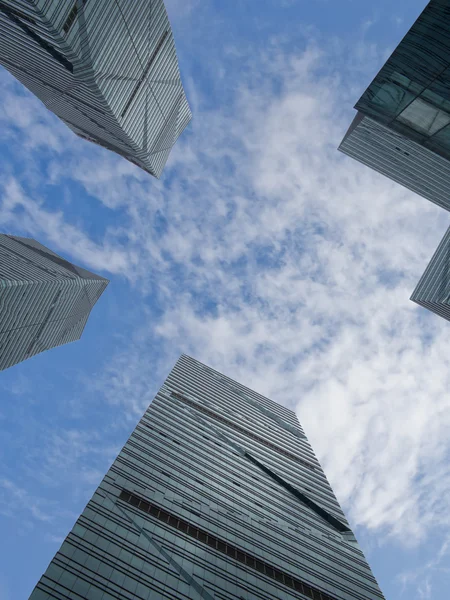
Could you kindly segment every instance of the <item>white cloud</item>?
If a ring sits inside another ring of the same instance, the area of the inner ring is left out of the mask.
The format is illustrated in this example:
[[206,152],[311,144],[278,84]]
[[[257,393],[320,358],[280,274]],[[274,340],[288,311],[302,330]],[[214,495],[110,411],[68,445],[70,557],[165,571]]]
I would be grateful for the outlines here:
[[26,511],[28,519],[30,517],[39,521],[50,522],[53,518],[45,508],[46,503],[44,499],[30,496],[26,489],[20,487],[10,480],[6,478],[0,478],[0,510],[1,514],[9,518],[18,512]]
[[[196,119],[175,147],[162,182],[150,181],[122,160],[89,146],[89,163],[80,156],[83,146],[74,144],[62,160],[72,165],[71,177],[108,216],[108,227],[95,240],[67,220],[62,210],[55,211],[42,204],[39,191],[26,195],[16,179],[6,178],[1,225],[19,222],[33,235],[44,234],[55,246],[90,266],[130,277],[142,295],[131,297],[142,321],[131,329],[116,357],[97,376],[96,392],[119,411],[128,408],[128,424],[140,414],[179,353],[184,351],[280,402],[295,409],[351,522],[372,533],[381,545],[387,538],[408,546],[421,544],[437,530],[450,531],[447,502],[450,491],[448,468],[450,416],[447,398],[450,368],[446,322],[415,307],[408,299],[447,226],[448,216],[433,205],[336,152],[336,148],[352,116],[349,108],[361,87],[360,73],[374,70],[385,55],[373,46],[350,48],[333,39],[327,47],[316,43],[301,52],[273,39],[266,52],[227,56],[237,73],[234,88],[223,82],[224,104],[213,111],[197,89]],[[83,464],[85,437],[73,433],[66,448],[66,438],[53,438],[46,464],[60,470],[66,455]],[[66,172],[56,160],[50,168],[53,185],[61,185]],[[417,597],[429,593],[425,576],[417,585]],[[89,483],[97,476],[87,471],[83,474]]]
[[[108,367],[109,395],[128,399],[134,413],[151,394],[145,392],[149,374],[141,368],[148,342],[166,342],[164,364],[167,370],[176,352],[185,351],[279,401],[297,407],[301,419],[339,497],[350,514],[352,522],[410,544],[417,544],[435,527],[450,526],[445,500],[450,490],[450,478],[445,474],[450,418],[447,401],[449,362],[446,351],[446,322],[420,310],[407,300],[447,225],[445,215],[434,206],[335,151],[351,115],[342,108],[348,92],[334,73],[334,61],[343,60],[312,48],[297,57],[278,52],[270,58],[264,57],[249,86],[241,81],[234,104],[217,112],[198,115],[195,136],[180,142],[175,158],[179,180],[163,192],[167,230],[151,250],[166,311],[160,321],[141,327],[138,343]],[[178,265],[178,280],[164,270],[163,250]],[[205,314],[205,300],[214,306]]]

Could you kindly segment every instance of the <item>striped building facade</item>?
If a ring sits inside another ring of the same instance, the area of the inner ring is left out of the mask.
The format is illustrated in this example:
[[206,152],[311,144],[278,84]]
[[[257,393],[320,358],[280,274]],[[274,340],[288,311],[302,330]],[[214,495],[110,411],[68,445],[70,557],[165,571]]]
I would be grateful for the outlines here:
[[181,82],[173,37],[163,0],[107,0],[100,2],[93,0],[0,0],[0,63],[8,70],[79,136],[118,153],[156,177],[160,176],[171,149],[192,117]]
[[448,0],[431,0],[385,64],[355,105],[357,113],[339,148],[344,153],[396,181],[413,191],[444,208],[450,211],[450,204],[447,191],[450,185],[450,8]]
[[358,113],[339,148],[344,153],[443,208],[450,211],[450,197],[448,191],[450,187],[450,161],[421,145],[358,111]]
[[48,349],[78,340],[81,336],[92,308],[108,284],[107,280],[67,261],[33,239],[0,234],[0,370],[3,370]]
[[31,600],[145,600],[149,599],[266,600],[314,599],[319,600],[381,600],[383,596],[345,517],[294,413],[187,356],[181,356],[32,593]]

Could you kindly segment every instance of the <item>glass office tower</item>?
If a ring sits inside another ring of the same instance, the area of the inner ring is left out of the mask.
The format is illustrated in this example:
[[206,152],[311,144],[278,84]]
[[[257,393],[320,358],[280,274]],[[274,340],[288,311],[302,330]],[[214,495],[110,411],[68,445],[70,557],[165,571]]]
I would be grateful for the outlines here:
[[41,352],[79,339],[94,305],[108,284],[108,280],[72,264],[33,239],[0,234],[0,370],[3,370]]
[[448,193],[450,182],[450,7],[447,0],[431,0],[424,10],[356,104],[357,113],[339,148],[343,152],[444,208],[450,211],[450,199]]
[[377,600],[383,596],[345,517],[294,413],[187,356],[182,356],[178,361],[32,593],[31,600],[92,600],[221,599],[254,600],[258,599]]
[[181,82],[173,37],[163,0],[104,0],[1,0],[0,5],[0,63],[8,70],[79,136],[116,152],[156,177],[160,176],[171,149],[192,117]]

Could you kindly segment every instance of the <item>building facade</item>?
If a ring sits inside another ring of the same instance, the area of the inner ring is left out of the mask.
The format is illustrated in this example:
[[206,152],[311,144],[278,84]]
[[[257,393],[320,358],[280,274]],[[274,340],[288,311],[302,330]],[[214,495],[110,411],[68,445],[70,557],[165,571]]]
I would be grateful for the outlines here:
[[450,227],[443,238],[421,278],[410,299],[425,308],[450,321]]
[[129,2],[81,0],[0,0],[0,63],[8,70],[79,136],[118,153],[156,177],[160,176],[171,149],[192,117],[181,82],[173,37],[163,0],[134,0]]
[[339,148],[343,152],[449,211],[450,203],[447,191],[450,185],[450,9],[447,0],[431,0],[424,10],[356,104],[357,113]]
[[48,349],[80,339],[92,308],[108,284],[108,280],[70,263],[33,239],[0,234],[0,370],[3,370]]
[[[443,208],[450,211],[450,87],[450,6],[447,0],[431,0],[424,10],[356,104],[357,113],[339,147],[342,152]],[[447,284],[450,264],[447,258],[450,241],[448,231],[411,297],[413,301],[450,321],[450,312],[447,301],[450,291]]]
[[253,600],[259,599],[376,600],[383,596],[345,517],[294,413],[187,356],[181,356],[32,593],[31,600],[95,600],[220,599]]

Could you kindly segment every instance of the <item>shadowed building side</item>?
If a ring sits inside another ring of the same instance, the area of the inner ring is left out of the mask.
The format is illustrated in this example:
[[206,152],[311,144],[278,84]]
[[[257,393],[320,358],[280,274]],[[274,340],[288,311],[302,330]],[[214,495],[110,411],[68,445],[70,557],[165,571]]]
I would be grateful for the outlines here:
[[108,280],[94,274],[65,260],[34,240],[0,234],[0,371],[48,349],[80,339],[92,308],[108,284]]
[[173,37],[163,0],[136,0],[132,2],[96,2],[92,0],[31,0],[27,4],[14,0],[0,0],[0,62],[7,69],[78,135],[121,155],[156,177],[160,176],[172,147],[191,119],[191,113],[181,82]]

